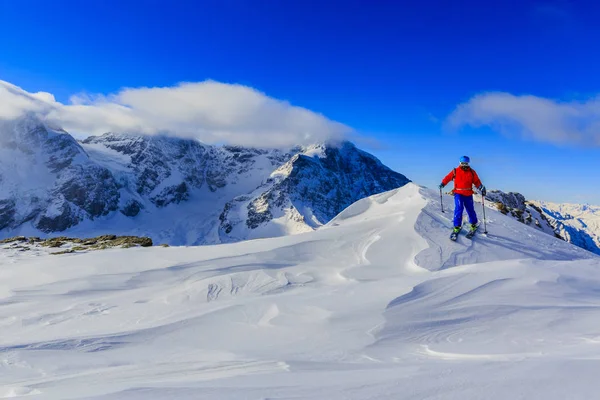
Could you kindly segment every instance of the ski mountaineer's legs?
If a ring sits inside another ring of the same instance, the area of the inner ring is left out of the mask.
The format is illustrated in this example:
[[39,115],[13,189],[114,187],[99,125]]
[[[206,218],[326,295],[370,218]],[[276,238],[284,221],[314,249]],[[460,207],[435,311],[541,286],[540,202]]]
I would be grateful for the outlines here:
[[473,196],[466,196],[458,194],[453,195],[455,199],[454,222],[454,227],[458,227],[462,225],[463,209],[467,208],[466,209],[469,218],[469,222],[473,225],[477,224],[478,220],[474,207]]
[[469,218],[469,222],[473,225],[476,225],[478,222],[477,215],[475,211],[474,206],[473,196],[469,196],[461,196],[464,197],[463,202]]
[[458,227],[462,226],[463,208],[464,210],[463,196],[455,193],[454,196],[455,203],[454,216],[454,227]]

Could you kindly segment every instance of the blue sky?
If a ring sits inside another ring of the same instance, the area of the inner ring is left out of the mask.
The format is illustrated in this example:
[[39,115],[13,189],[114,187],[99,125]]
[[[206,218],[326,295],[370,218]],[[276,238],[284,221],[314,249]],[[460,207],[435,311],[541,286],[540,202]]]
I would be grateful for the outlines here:
[[[434,187],[463,154],[469,155],[487,187],[518,191],[533,199],[600,204],[598,172],[600,165],[600,109],[596,109],[600,83],[600,5],[590,1],[502,1],[492,6],[480,1],[271,1],[267,0],[159,1],[0,0],[0,78],[31,92],[48,91],[65,104],[75,93],[110,94],[127,87],[170,87],[182,82],[201,82],[207,79],[250,86],[272,97],[315,111],[355,129],[364,139],[357,143],[378,156],[383,162],[417,182]],[[467,107],[453,126],[448,119],[461,103]],[[493,96],[494,92],[508,95],[499,99]]]

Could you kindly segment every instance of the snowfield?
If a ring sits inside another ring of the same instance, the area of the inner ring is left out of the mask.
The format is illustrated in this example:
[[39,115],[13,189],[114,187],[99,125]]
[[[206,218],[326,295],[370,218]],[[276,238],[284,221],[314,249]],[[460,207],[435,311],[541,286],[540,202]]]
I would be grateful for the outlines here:
[[441,214],[438,193],[411,183],[397,190],[366,198],[350,206],[323,228],[305,234],[203,247],[137,248],[58,256],[4,250],[0,255],[0,398],[25,396],[48,399],[595,399],[600,387],[597,372],[600,367],[600,257],[491,210],[487,210],[489,236],[477,235],[472,242],[461,235],[456,243],[449,241],[451,212]]

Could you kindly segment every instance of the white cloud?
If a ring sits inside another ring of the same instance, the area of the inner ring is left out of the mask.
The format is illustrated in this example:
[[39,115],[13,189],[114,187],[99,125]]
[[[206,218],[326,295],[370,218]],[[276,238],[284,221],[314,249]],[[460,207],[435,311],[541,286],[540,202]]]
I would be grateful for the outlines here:
[[34,93],[29,93],[24,91],[18,87],[4,81],[0,81],[0,119],[10,119],[17,118],[25,112],[33,112],[46,113],[56,104],[53,96],[49,93],[42,92]]
[[197,83],[182,83],[173,87],[145,88],[126,88],[115,94],[105,95],[74,95],[67,104],[58,103],[50,93],[29,93],[9,83],[0,81],[0,118],[14,118],[26,112],[39,113],[50,121],[79,136],[95,135],[107,132],[137,132],[147,134],[166,133],[183,137],[196,138],[208,143],[223,143],[264,147],[280,147],[341,139],[352,130],[348,127],[328,119],[322,115],[270,97],[249,87],[208,81]]
[[517,134],[529,139],[557,144],[600,145],[600,98],[596,98],[583,102],[562,102],[530,95],[517,96],[507,93],[485,93],[472,98],[467,102],[459,105],[446,120],[446,126],[453,128],[458,128],[468,125],[475,127],[489,126],[496,130],[509,135]]

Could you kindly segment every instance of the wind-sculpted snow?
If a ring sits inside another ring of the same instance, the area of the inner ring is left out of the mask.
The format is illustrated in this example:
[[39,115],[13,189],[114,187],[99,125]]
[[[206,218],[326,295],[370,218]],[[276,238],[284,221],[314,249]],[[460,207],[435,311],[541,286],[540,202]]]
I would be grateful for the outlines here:
[[402,188],[372,196],[351,205],[321,229],[298,235],[204,247],[139,248],[60,256],[41,256],[10,250],[0,253],[0,396],[35,395],[50,399],[263,399],[267,398],[338,399],[593,399],[600,387],[595,371],[600,355],[600,258],[490,208],[487,213],[489,236],[477,234],[471,242],[462,235],[456,243],[448,241],[450,212],[440,213],[438,193],[409,183]]

